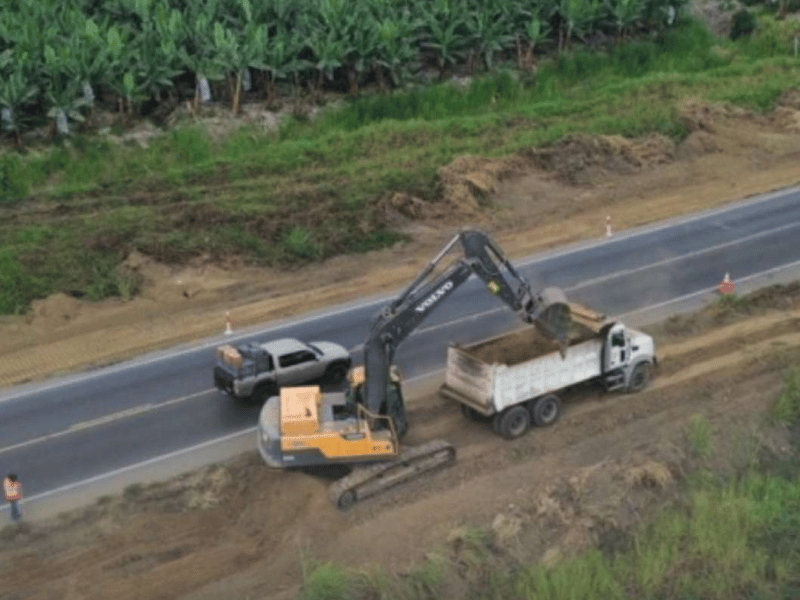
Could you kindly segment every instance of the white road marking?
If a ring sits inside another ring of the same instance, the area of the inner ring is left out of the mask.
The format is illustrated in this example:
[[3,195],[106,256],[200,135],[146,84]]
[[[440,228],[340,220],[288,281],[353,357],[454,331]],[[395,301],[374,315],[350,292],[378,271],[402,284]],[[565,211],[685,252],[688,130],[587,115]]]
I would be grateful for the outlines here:
[[149,403],[107,415],[88,421],[81,422],[73,424],[67,429],[59,431],[1,448],[0,453],[1,454],[61,437],[80,431],[88,429],[133,416],[190,400],[216,390],[211,388],[193,394],[173,399],[160,403],[155,404]]
[[[324,312],[314,312],[284,321],[274,321],[269,327],[257,326],[249,328],[230,338],[220,336],[204,340],[198,344],[179,350],[175,349],[163,351],[145,358],[135,359],[87,373],[71,376],[43,385],[34,384],[21,388],[10,394],[0,397],[0,402],[11,400],[33,393],[48,391],[62,386],[89,380],[102,376],[215,347],[223,339],[233,342],[255,335],[264,335],[281,328],[286,328],[305,322],[317,320],[369,306],[378,306],[396,297],[399,289],[393,293],[365,299],[357,303],[344,305]],[[800,192],[800,187],[794,186],[734,203],[685,216],[681,216],[665,220],[653,225],[645,225],[618,232],[614,237],[588,241],[581,241],[566,246],[559,250],[540,252],[524,258],[517,262],[516,267],[521,268],[549,259],[607,244],[615,244],[631,238],[663,230],[677,225],[695,222],[714,215],[720,215],[771,201],[782,196],[788,196]]]

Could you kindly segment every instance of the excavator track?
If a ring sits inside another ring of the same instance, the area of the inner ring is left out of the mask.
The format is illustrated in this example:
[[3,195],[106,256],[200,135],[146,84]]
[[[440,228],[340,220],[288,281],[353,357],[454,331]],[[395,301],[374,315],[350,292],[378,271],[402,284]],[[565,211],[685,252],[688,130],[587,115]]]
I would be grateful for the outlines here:
[[425,444],[406,449],[395,459],[366,467],[357,468],[350,474],[332,484],[329,489],[329,495],[333,503],[341,510],[346,510],[358,501],[378,494],[394,486],[409,480],[424,473],[454,463],[456,458],[456,448],[444,440],[435,440]]

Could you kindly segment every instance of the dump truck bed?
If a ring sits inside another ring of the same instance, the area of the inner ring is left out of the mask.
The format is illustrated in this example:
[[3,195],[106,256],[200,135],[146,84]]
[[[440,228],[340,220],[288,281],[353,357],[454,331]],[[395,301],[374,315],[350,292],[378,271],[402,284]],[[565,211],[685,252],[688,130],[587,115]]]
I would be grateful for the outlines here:
[[560,356],[556,342],[543,337],[533,326],[464,346],[451,345],[448,349],[445,382],[441,390],[442,395],[463,403],[483,414],[490,415],[507,407],[601,375],[601,355],[603,344],[599,327],[592,328],[577,322],[573,328],[565,359]]

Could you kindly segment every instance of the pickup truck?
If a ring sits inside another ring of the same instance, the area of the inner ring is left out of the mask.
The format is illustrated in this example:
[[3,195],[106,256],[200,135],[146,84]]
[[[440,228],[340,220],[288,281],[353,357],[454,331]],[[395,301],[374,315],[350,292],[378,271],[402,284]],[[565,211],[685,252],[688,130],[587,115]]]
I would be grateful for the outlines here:
[[576,384],[594,381],[601,383],[607,391],[615,390],[638,392],[646,387],[657,364],[652,337],[588,309],[571,304],[572,318],[574,326],[565,356],[561,357],[554,342],[542,338],[534,328],[523,329],[465,346],[451,344],[448,349],[445,382],[439,389],[440,395],[459,403],[465,416],[472,418],[491,417],[495,433],[507,439],[513,439],[525,433],[532,423],[539,426],[552,425],[561,414],[561,401],[557,393]]
[[346,377],[352,361],[348,351],[341,345],[329,342],[318,341],[307,343],[291,338],[284,338],[266,343],[252,342],[238,346],[224,345],[217,348],[217,358],[214,370],[214,382],[216,387],[237,399],[265,402],[268,397],[277,393],[279,387],[300,385],[322,380],[335,384],[341,383]]

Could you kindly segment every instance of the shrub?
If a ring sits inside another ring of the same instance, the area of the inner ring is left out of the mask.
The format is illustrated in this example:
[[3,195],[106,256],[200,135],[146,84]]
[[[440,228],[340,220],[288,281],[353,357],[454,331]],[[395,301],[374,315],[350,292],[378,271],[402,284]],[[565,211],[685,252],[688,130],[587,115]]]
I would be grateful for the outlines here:
[[748,36],[755,30],[757,23],[755,15],[746,8],[743,8],[732,15],[732,23],[730,35],[731,40],[735,40],[741,37]]

